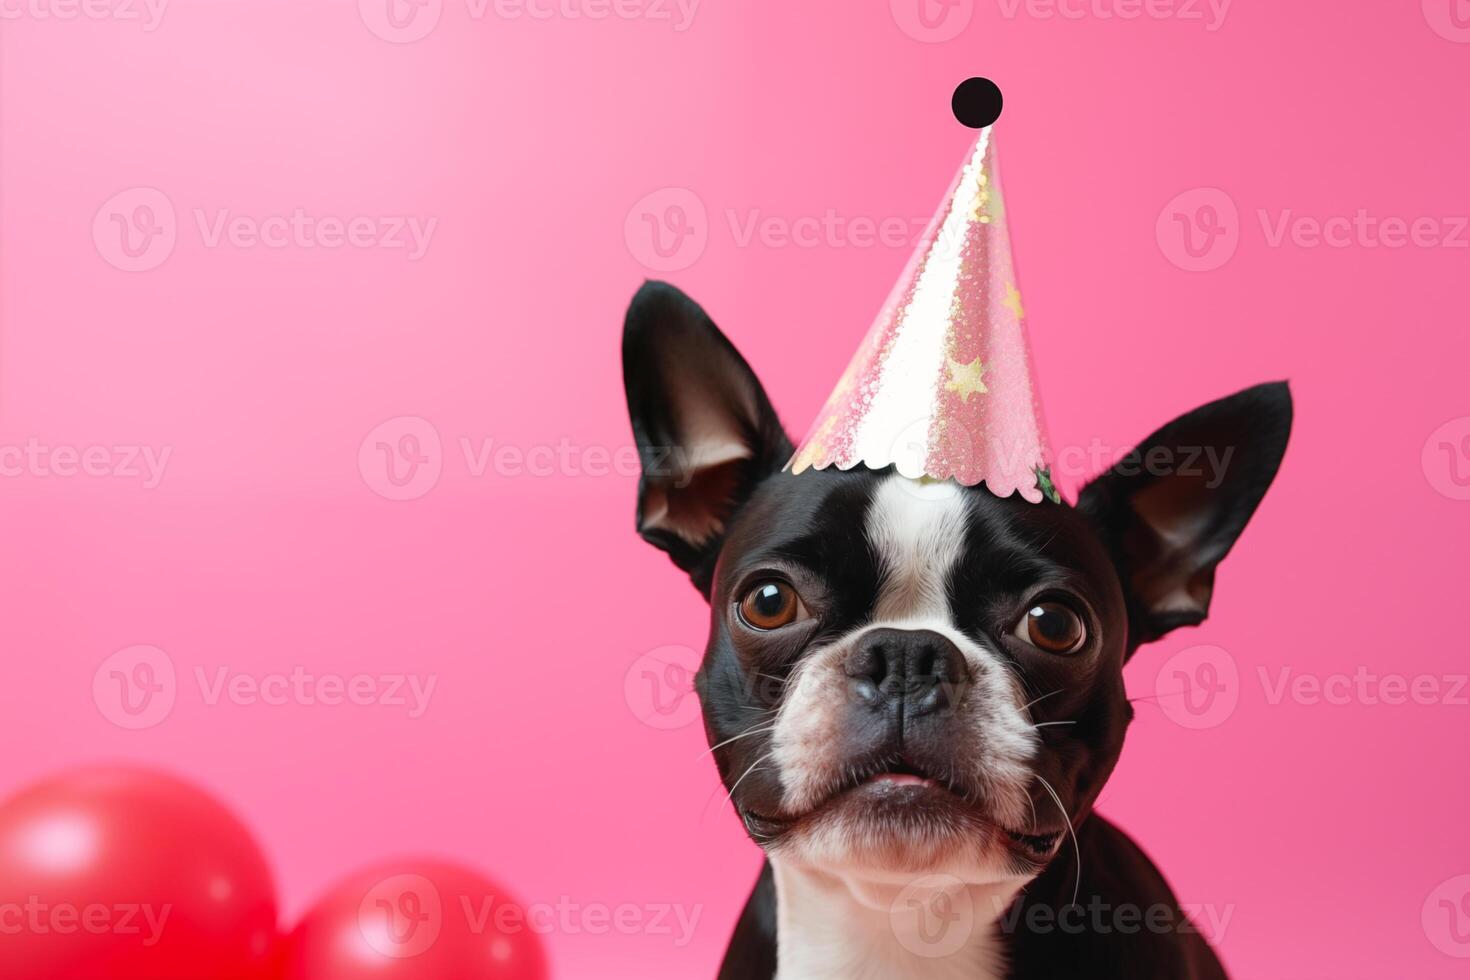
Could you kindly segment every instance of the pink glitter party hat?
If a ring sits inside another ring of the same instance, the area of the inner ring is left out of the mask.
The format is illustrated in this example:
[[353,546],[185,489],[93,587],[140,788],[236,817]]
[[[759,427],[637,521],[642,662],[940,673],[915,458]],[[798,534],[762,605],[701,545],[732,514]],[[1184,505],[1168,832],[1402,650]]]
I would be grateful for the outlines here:
[[876,469],[893,465],[903,476],[981,484],[1002,498],[1018,491],[1027,501],[1059,500],[1047,469],[1049,454],[1042,415],[1034,387],[1021,298],[1017,285],[994,149],[993,128],[982,129],[938,211],[867,336],[786,469],[793,473],[835,465],[844,471],[860,464]]

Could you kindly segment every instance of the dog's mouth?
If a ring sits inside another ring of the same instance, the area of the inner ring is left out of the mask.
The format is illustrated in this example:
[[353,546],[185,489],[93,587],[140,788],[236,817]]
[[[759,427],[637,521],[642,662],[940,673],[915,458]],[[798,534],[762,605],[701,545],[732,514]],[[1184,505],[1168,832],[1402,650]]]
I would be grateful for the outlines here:
[[1014,829],[994,818],[981,795],[950,777],[903,757],[880,759],[847,768],[844,778],[817,804],[798,814],[788,816],[768,815],[743,807],[739,811],[748,831],[757,842],[765,844],[816,820],[845,817],[891,832],[895,837],[934,832],[937,827],[959,832],[988,833],[1004,839],[1018,856],[1042,863],[1056,854],[1063,832],[1039,828]]

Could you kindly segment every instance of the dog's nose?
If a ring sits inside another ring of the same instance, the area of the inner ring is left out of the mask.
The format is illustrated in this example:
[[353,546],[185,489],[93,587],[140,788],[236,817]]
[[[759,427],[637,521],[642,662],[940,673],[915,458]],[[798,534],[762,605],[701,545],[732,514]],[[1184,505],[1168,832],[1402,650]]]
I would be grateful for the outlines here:
[[948,638],[934,631],[882,628],[870,632],[863,637],[844,664],[850,688],[857,700],[880,711],[901,705],[905,717],[914,717],[949,708],[959,702],[969,675],[963,655]]

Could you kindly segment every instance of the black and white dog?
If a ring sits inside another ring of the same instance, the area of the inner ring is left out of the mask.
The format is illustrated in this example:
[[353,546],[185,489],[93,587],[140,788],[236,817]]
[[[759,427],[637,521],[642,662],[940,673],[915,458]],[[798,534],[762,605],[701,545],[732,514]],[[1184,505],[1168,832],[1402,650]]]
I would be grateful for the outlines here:
[[[1293,408],[1285,383],[1262,385],[1205,406],[1168,424],[1081,492],[1076,506],[996,498],[990,491],[865,469],[782,472],[793,450],[756,376],[698,305],[672,286],[648,282],[631,302],[623,342],[624,377],[633,430],[644,461],[636,522],[642,537],[667,552],[711,603],[711,632],[697,684],[713,754],[736,811],[768,859],[732,938],[720,977],[729,978],[1213,978],[1225,973],[1207,943],[1188,923],[1160,872],[1127,836],[1090,809],[1118,759],[1132,713],[1121,671],[1138,646],[1206,618],[1216,571],[1266,492],[1286,448]],[[1207,450],[1222,468],[1180,465]]]

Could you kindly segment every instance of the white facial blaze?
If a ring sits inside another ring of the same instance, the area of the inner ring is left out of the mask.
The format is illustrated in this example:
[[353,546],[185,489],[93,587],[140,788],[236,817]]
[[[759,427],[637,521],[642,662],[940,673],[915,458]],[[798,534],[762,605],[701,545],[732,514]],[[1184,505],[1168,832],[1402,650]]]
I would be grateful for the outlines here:
[[866,532],[870,545],[881,561],[883,582],[873,618],[879,625],[888,620],[925,619],[947,621],[950,615],[947,592],[950,576],[962,554],[969,522],[961,488],[950,482],[913,481],[895,476],[879,486],[868,515]]

